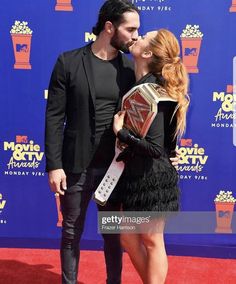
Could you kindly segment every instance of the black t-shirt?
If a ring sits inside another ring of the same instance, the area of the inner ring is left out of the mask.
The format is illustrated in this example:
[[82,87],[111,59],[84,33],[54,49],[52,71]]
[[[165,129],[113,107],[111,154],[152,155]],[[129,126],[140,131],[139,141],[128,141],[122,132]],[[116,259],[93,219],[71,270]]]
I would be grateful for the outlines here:
[[113,119],[114,114],[118,111],[118,103],[121,96],[120,91],[122,82],[120,82],[119,77],[119,67],[119,61],[118,56],[111,60],[103,60],[95,56],[91,50],[91,59],[96,97],[95,113],[96,119],[95,152],[94,156],[90,164],[90,168],[91,167],[101,168],[109,166],[110,163],[114,155],[114,148],[115,136],[112,129]]

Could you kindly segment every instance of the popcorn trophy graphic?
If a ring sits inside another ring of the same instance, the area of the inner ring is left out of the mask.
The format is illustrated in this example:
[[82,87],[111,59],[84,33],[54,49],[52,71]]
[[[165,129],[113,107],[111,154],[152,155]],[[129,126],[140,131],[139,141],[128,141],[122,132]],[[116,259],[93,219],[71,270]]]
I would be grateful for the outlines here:
[[31,41],[32,35],[32,31],[28,26],[28,22],[22,21],[24,22],[16,21],[12,27],[10,32],[12,39],[13,46],[15,59],[14,69],[31,69],[31,65],[29,61],[30,59]]
[[236,0],[232,0],[232,4],[229,10],[231,12],[236,12]]
[[199,30],[199,26],[197,25],[186,25],[186,27],[183,31],[180,37],[181,37],[182,47],[182,54],[183,62],[185,65],[189,73],[198,73],[199,71],[198,66],[197,68],[201,44],[202,39],[203,35]]
[[56,4],[55,9],[57,11],[73,11],[73,7],[71,3],[71,0],[56,0]]
[[232,233],[231,225],[234,209],[234,207],[236,200],[232,195],[232,191],[225,191],[221,190],[217,195],[215,199],[216,217],[217,226],[215,230],[216,233]]

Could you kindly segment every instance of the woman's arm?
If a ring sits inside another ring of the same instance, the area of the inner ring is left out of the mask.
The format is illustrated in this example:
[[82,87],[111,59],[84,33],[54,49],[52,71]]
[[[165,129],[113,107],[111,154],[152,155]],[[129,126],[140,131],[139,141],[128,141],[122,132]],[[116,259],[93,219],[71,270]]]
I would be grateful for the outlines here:
[[164,149],[164,126],[163,113],[157,113],[155,118],[151,125],[145,138],[139,138],[135,136],[127,129],[123,128],[124,118],[125,112],[119,112],[114,118],[113,128],[116,135],[120,141],[128,145],[132,149],[132,153],[136,155],[142,155],[146,156],[146,155],[150,156],[154,158],[159,158],[162,153],[163,153]]

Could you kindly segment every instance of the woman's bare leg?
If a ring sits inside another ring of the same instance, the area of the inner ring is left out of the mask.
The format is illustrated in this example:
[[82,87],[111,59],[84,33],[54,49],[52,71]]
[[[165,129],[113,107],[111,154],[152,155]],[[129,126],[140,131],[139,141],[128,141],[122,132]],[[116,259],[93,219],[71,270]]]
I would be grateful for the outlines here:
[[146,281],[145,277],[146,273],[146,269],[147,255],[146,250],[141,240],[141,238],[139,234],[121,234],[121,243],[124,248],[128,254],[134,266],[143,282],[144,284]]
[[161,220],[156,223],[158,227],[159,228],[157,232],[149,233],[140,235],[142,241],[145,247],[147,255],[146,265],[145,272],[146,270],[145,280],[144,284],[163,284],[165,281],[168,269],[168,262],[165,248],[163,232],[162,227],[164,230],[164,221]]

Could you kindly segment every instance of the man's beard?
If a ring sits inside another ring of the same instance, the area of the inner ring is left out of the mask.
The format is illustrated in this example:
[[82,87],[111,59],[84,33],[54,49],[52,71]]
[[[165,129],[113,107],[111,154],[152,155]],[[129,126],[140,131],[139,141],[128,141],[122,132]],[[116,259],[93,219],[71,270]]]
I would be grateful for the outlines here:
[[115,33],[111,39],[110,43],[115,49],[120,50],[125,53],[128,54],[129,52],[129,46],[131,45],[130,42],[126,44],[125,43],[120,41],[119,38],[118,30],[116,28]]

